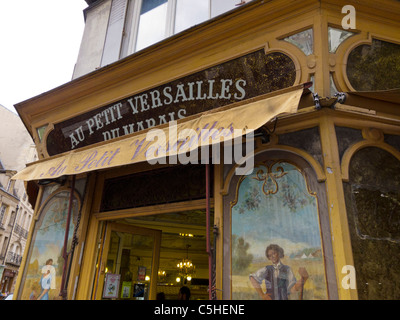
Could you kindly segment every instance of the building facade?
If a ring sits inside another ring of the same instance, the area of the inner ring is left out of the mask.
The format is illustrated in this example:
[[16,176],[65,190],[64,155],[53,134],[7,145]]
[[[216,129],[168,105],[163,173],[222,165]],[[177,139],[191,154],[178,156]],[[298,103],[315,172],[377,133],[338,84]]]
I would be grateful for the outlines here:
[[28,163],[37,160],[35,146],[31,138],[17,115],[0,105],[0,117],[2,120],[2,126],[0,130],[1,143],[0,146],[0,248],[0,291],[3,295],[7,293],[13,293],[26,244],[30,225],[32,221],[33,213],[33,208],[29,202],[25,189],[24,182],[19,180],[12,180],[12,177]]
[[[16,299],[156,299],[161,292],[169,299],[175,299],[183,283],[191,288],[193,299],[398,299],[400,295],[400,272],[392,267],[399,263],[400,115],[400,48],[400,1],[365,2],[320,0],[294,1],[195,1],[172,0],[148,1],[100,0],[89,2],[85,14],[86,24],[73,81],[14,106],[35,141],[40,159],[13,178],[27,180],[30,202],[35,206],[34,223],[28,238],[29,247],[22,262],[23,271],[18,278]],[[377,260],[377,251],[386,258]]]

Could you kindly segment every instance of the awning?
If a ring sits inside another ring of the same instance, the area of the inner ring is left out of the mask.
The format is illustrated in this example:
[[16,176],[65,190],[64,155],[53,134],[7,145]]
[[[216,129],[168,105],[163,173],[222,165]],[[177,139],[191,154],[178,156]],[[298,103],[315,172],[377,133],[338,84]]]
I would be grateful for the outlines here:
[[278,115],[285,113],[296,113],[304,87],[304,84],[280,90],[249,100],[219,108],[180,120],[176,123],[172,123],[122,137],[111,141],[107,141],[28,164],[26,168],[14,175],[12,179],[29,181],[29,180],[52,179],[66,175],[74,175],[97,170],[105,169],[142,162],[164,157],[173,157],[190,151],[201,146],[205,146],[236,138],[256,130]]

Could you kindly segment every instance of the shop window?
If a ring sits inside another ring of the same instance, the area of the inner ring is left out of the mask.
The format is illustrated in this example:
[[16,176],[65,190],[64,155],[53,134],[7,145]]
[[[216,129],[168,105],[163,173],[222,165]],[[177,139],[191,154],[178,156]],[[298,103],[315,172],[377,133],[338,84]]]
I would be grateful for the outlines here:
[[[39,215],[39,219],[36,223],[33,233],[22,281],[23,287],[20,291],[19,300],[48,300],[59,299],[64,262],[62,255],[64,248],[64,239],[67,227],[67,217],[70,192],[65,190],[54,194],[43,207]],[[69,227],[67,252],[71,252],[74,232],[78,222],[79,200],[74,196],[71,212],[72,216]]]
[[311,28],[306,30],[292,35],[284,38],[283,40],[292,44],[299,48],[307,56],[312,54],[313,52],[313,29]]
[[400,173],[400,161],[392,155],[386,151],[375,147],[369,147],[359,150],[352,158],[349,169],[349,182],[344,183],[344,187],[350,234],[357,281],[358,298],[362,300],[400,300],[400,272],[398,267],[400,263]]
[[373,39],[371,45],[361,45],[352,50],[349,55],[347,63],[347,75],[350,82],[354,89],[358,91],[371,91],[392,89],[396,88],[400,88],[400,45],[384,41]]
[[291,146],[300,149],[304,150],[311,155],[312,155],[314,159],[318,161],[323,166],[323,160],[321,143],[319,131],[318,127],[311,128],[300,130],[279,135],[279,144]]
[[351,145],[361,141],[363,140],[362,132],[361,130],[348,127],[335,126],[335,130],[337,138],[339,155],[339,156],[341,160],[345,152]]
[[[272,91],[277,90],[294,85],[295,80],[296,76],[296,70],[295,65],[292,59],[288,56],[280,52],[275,52],[265,55],[265,72],[261,79],[257,79],[255,86],[269,86],[269,90]],[[261,64],[262,58],[258,61],[252,62],[256,65]]]
[[[261,295],[257,288],[257,283],[262,293],[268,294],[271,299],[292,300],[327,299],[327,289],[324,259],[324,253],[322,244],[317,194],[310,190],[303,172],[294,164],[284,161],[263,162],[256,166],[250,175],[243,176],[239,179],[234,200],[231,204],[231,285],[232,299],[261,299]],[[279,272],[274,276],[273,263],[277,263],[280,259]],[[278,254],[276,258],[271,257],[274,252]]]
[[400,135],[393,135],[385,134],[384,139],[385,143],[389,144],[390,145],[397,149],[399,152],[400,150]]

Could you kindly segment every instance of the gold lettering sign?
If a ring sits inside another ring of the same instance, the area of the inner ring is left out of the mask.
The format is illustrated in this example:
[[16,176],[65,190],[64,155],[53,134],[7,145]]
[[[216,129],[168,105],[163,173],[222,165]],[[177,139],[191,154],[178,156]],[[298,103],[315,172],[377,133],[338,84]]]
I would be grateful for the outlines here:
[[262,49],[241,57],[196,73],[174,81],[134,95],[54,125],[54,129],[48,134],[46,142],[47,151],[50,156],[77,149],[96,143],[109,140],[155,127],[193,115],[254,97],[293,85],[296,75],[295,67],[293,61],[282,53],[274,53],[266,55]]

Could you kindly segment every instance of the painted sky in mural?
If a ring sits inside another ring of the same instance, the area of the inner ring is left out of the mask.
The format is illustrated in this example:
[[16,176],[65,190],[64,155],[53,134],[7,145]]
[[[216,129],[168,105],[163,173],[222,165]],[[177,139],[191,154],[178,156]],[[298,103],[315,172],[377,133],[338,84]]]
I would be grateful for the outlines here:
[[[265,247],[270,242],[279,242],[285,249],[286,255],[293,255],[304,249],[321,246],[316,199],[308,193],[303,176],[296,168],[286,163],[273,166],[273,170],[279,166],[283,166],[284,172],[291,172],[291,174],[286,174],[279,178],[280,172],[273,172],[262,177],[267,179],[262,181],[257,180],[255,175],[243,181],[239,192],[238,205],[232,208],[232,220],[238,219],[241,223],[233,223],[232,233],[243,236],[250,245],[249,252],[257,258],[265,259]],[[256,171],[260,169],[264,171],[264,175],[268,170],[265,166],[254,169]],[[265,195],[261,188],[265,181],[264,191],[270,191],[270,195]]]

